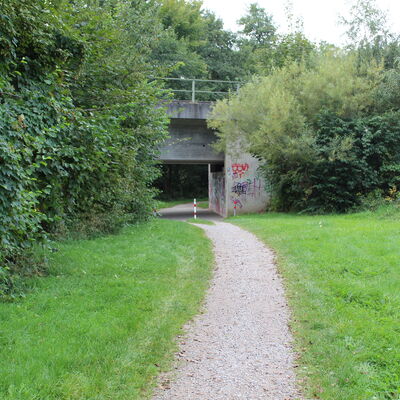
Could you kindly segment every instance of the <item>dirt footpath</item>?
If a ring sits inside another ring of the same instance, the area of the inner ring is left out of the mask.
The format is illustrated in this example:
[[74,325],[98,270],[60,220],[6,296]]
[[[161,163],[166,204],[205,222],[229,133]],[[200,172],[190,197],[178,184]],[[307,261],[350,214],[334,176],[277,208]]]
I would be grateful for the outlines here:
[[299,399],[293,368],[294,356],[291,346],[292,339],[288,327],[289,314],[281,280],[277,273],[272,254],[255,236],[230,223],[216,222],[214,226],[201,225],[215,245],[216,268],[210,289],[207,295],[203,313],[198,316],[186,328],[187,334],[180,344],[180,351],[177,357],[177,367],[175,371],[161,378],[160,386],[153,400],[234,400],[239,399],[254,400],[263,399],[278,400]]

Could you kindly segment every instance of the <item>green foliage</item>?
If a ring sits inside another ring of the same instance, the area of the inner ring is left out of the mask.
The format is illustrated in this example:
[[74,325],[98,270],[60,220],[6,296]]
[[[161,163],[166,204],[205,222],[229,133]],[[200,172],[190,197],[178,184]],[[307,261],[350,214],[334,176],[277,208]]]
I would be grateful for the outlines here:
[[349,18],[341,18],[342,23],[347,29],[347,33],[348,41],[347,48],[355,51],[361,64],[373,60],[384,63],[385,69],[389,70],[398,67],[400,53],[399,40],[399,34],[391,32],[387,20],[387,13],[377,7],[376,0],[358,0],[351,6]]
[[[165,1],[159,0],[158,5],[158,15],[164,29],[158,36],[157,40],[152,44],[152,51],[149,57],[150,61],[157,69],[160,76],[166,75],[173,78],[189,78],[220,80],[241,80],[248,74],[245,65],[246,55],[238,47],[238,39],[237,34],[224,30],[222,20],[218,19],[212,12],[201,9],[202,1],[171,0]],[[181,91],[176,93],[179,98],[189,100],[191,99],[190,93],[181,92],[185,90],[191,90],[190,82],[174,80],[165,82],[166,87]],[[213,82],[202,82],[197,90],[218,92],[230,89],[237,90],[232,86],[228,87],[224,84]],[[220,97],[206,93],[198,93],[197,100],[214,100]]]
[[375,108],[377,112],[395,111],[400,109],[400,65],[397,65],[397,67],[385,70],[383,75],[382,80],[375,94]]
[[187,39],[191,44],[193,46],[202,39],[204,28],[204,21],[201,9],[202,1],[194,0],[190,1],[180,0],[161,0],[160,3],[159,14],[163,25],[166,29],[171,28],[176,34],[178,40],[183,39]]
[[274,40],[276,32],[276,28],[273,22],[272,16],[267,13],[263,7],[259,7],[257,3],[253,3],[249,5],[247,14],[239,19],[238,23],[243,27],[241,32],[245,37],[250,45],[257,46],[263,46],[270,45]]
[[150,4],[138,4],[121,0],[92,2],[89,6],[86,1],[50,3],[46,1],[23,0],[11,2],[2,17],[5,21],[1,55],[3,60],[0,83],[0,227],[1,231],[0,254],[0,295],[12,286],[12,273],[21,274],[20,261],[28,267],[26,256],[37,243],[44,240],[49,233],[65,233],[72,228],[84,233],[112,232],[124,223],[145,219],[150,215],[155,191],[150,186],[159,173],[155,163],[158,146],[165,137],[167,120],[164,109],[156,107],[164,96],[154,84],[147,83],[146,76],[151,67],[147,62],[152,37],[156,35],[157,27],[153,23],[154,10]]
[[216,104],[209,125],[219,131],[219,149],[224,148],[230,143],[239,143],[242,148],[265,160],[264,172],[271,186],[273,207],[280,210],[335,211],[345,211],[358,204],[362,196],[376,189],[387,191],[392,185],[397,185],[396,173],[399,163],[400,143],[397,138],[400,118],[397,112],[366,118],[365,113],[374,108],[375,91],[381,81],[381,68],[373,63],[359,67],[356,56],[326,53],[314,59],[312,69],[303,64],[295,63],[274,72],[269,76],[257,79],[243,88],[238,95]]
[[248,13],[237,22],[243,27],[240,33],[238,42],[239,46],[239,54],[242,58],[242,64],[247,74],[267,75],[271,73],[275,70],[291,64],[294,62],[299,63],[304,62],[309,63],[316,50],[316,46],[309,40],[304,35],[300,21],[293,21],[294,17],[288,8],[287,11],[290,22],[292,32],[285,34],[279,34],[271,16],[264,9],[254,3],[249,6]]
[[312,62],[312,58],[316,51],[316,46],[309,40],[305,36],[301,31],[283,35],[276,35],[274,40],[271,46],[256,48],[253,55],[256,71],[261,75],[271,74],[274,70],[282,68],[295,62],[298,63],[304,63],[309,66]]
[[[153,44],[151,58],[154,61],[172,77],[201,78],[207,77],[207,62],[196,52],[197,48],[205,42],[206,36],[206,21],[201,10],[202,2],[198,1],[174,0],[159,0],[158,15],[164,29],[157,41]],[[174,89],[185,89],[178,82],[174,82],[171,84]]]
[[[365,196],[378,190],[384,193],[389,193],[392,188],[396,188],[400,183],[398,172],[400,168],[400,139],[398,134],[400,127],[400,113],[390,113],[377,116],[348,120],[344,120],[325,111],[319,117],[317,134],[317,141],[319,152],[319,161],[308,168],[307,173],[309,177],[309,186],[299,208],[315,211],[321,210],[328,211],[346,211],[359,204]],[[332,149],[338,149],[337,138],[348,137],[352,144],[345,150],[341,156],[332,157]]]
[[387,26],[387,17],[386,13],[378,8],[375,0],[358,0],[351,6],[349,18],[341,17],[341,23],[347,27],[347,35],[350,46],[360,47],[374,43],[379,46],[379,42],[385,41],[389,33]]
[[[274,69],[290,63],[294,61],[299,62],[310,58],[315,49],[314,45],[298,30],[290,34],[282,35],[277,34],[277,29],[270,14],[263,8],[254,3],[249,5],[248,12],[238,22],[242,27],[241,31],[236,33],[225,30],[222,21],[216,17],[214,13],[202,9],[202,1],[174,0],[158,0],[158,15],[164,29],[152,46],[151,61],[157,65],[158,70],[172,77],[197,78],[220,80],[241,81],[248,80],[253,73],[269,73]],[[226,85],[213,82],[203,86],[201,90],[222,91],[227,91]],[[167,86],[176,90],[185,90],[190,89],[180,81],[167,82]],[[216,100],[206,95],[199,95],[202,100]],[[180,92],[179,96],[185,99],[185,94]],[[186,99],[191,99],[187,94]]]
[[[205,11],[203,15],[205,19],[205,37],[201,44],[198,46],[196,51],[207,64],[208,74],[208,79],[219,80],[228,80],[233,81],[243,79],[249,73],[246,70],[246,54],[236,47],[240,45],[237,34],[223,29],[223,24],[222,20],[218,19],[213,13]],[[222,87],[215,85],[212,89],[216,91],[221,90],[226,91],[226,87]]]
[[[166,31],[153,47],[151,57],[156,66],[161,70],[169,71],[168,76],[177,78],[184,77],[190,77],[207,78],[207,65],[204,59],[197,53],[190,49],[186,41],[182,40],[177,40],[175,33],[172,31]],[[175,89],[186,90],[191,87],[185,86],[178,81],[167,83]]]

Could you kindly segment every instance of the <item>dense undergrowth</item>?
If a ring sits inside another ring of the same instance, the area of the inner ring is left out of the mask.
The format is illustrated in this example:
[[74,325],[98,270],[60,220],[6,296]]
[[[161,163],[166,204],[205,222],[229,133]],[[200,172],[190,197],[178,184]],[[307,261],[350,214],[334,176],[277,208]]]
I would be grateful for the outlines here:
[[399,275],[400,239],[399,229],[400,213],[399,205],[380,206],[376,211],[369,211],[345,215],[304,216],[291,214],[272,214],[237,217],[234,222],[256,234],[277,252],[277,260],[287,288],[289,302],[293,312],[291,326],[300,356],[298,374],[307,398],[330,400],[397,400],[400,396],[400,333],[399,328],[400,312]]
[[387,18],[384,12],[378,9],[375,0],[359,0],[353,4],[349,18],[341,20],[347,28],[347,46],[341,47],[323,44],[304,55],[301,60],[288,58],[284,64],[271,70],[261,69],[260,73],[229,98],[218,101],[210,116],[209,126],[218,130],[218,150],[230,149],[235,156],[233,142],[241,152],[246,151],[257,157],[262,165],[261,171],[269,185],[272,211],[318,213],[348,212],[361,204],[365,198],[378,191],[384,196],[390,196],[399,189],[400,153],[399,129],[400,125],[400,35],[386,24]]
[[50,236],[61,236],[73,231],[90,234],[114,232],[125,223],[143,220],[150,216],[155,192],[150,186],[159,173],[154,163],[159,143],[166,137],[167,118],[164,109],[155,107],[165,95],[153,84],[147,83],[146,76],[151,68],[145,57],[150,51],[149,44],[157,31],[153,13],[154,5],[122,1],[94,3],[61,1],[11,0],[1,3],[0,22],[0,231],[0,296],[14,296],[19,276],[43,272],[43,258],[35,268],[34,249]]

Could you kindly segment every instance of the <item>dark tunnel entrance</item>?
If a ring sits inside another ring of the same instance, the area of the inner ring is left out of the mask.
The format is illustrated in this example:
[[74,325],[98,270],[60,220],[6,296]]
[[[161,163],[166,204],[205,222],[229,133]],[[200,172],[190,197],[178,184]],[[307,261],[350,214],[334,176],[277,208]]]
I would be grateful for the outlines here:
[[164,201],[179,200],[187,200],[195,198],[200,199],[208,199],[208,164],[164,164],[161,166],[162,174],[155,183],[155,187],[160,190],[159,199]]

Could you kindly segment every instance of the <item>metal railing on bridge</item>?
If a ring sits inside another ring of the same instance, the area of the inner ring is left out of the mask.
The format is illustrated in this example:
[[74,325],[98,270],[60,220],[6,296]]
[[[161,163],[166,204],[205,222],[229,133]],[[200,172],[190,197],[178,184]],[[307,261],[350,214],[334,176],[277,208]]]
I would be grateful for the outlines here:
[[[238,92],[240,88],[244,83],[240,81],[216,80],[197,79],[177,78],[150,78],[156,80],[170,81],[171,83],[169,88],[167,89],[177,94],[176,100],[191,100],[192,102],[201,101],[213,101],[224,96],[226,96],[233,92]],[[228,90],[221,90],[225,87]]]

